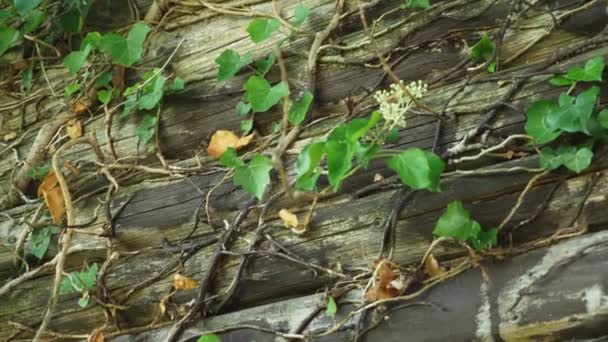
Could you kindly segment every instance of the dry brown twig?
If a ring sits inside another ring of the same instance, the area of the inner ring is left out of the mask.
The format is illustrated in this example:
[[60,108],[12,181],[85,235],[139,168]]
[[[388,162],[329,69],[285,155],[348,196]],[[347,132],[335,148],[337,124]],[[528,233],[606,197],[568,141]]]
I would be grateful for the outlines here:
[[[77,138],[69,141],[59,148],[52,157],[52,166],[63,195],[65,207],[67,223],[68,226],[75,225],[75,214],[72,204],[72,200],[67,181],[62,173],[60,160],[65,150],[77,144],[89,144],[92,148],[100,162],[103,162],[103,155],[100,150],[95,136],[92,133],[90,136]],[[73,233],[72,229],[66,229],[60,239],[61,248],[56,257],[55,273],[50,298],[42,321],[37,331],[33,340],[37,342],[41,340],[52,316],[56,304],[58,300],[58,292],[62,277],[65,262],[68,252]]]

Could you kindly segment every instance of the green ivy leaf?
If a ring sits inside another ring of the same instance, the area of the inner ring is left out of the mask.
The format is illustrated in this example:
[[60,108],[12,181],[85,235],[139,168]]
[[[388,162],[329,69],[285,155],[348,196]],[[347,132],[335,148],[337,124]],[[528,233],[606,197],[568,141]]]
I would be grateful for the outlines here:
[[156,116],[150,115],[145,115],[140,123],[137,128],[136,134],[142,144],[146,144],[148,141],[154,137],[157,120]]
[[88,45],[90,45],[96,48],[99,47],[100,41],[101,41],[103,37],[102,36],[99,32],[88,32],[85,37],[81,42],[80,46],[80,50],[84,50],[84,48]]
[[261,200],[265,190],[270,181],[270,177],[269,173],[272,168],[272,162],[268,158],[261,155],[255,155],[247,166],[241,166],[236,168],[233,180],[235,185],[241,187],[260,200]]
[[315,142],[306,146],[300,153],[296,162],[296,169],[297,175],[296,188],[302,190],[312,190],[319,175],[314,172],[319,165],[325,150],[325,142]]
[[466,241],[479,235],[480,228],[478,223],[470,218],[470,213],[465,209],[460,201],[454,201],[448,205],[447,209],[439,219],[433,231],[434,235],[439,236],[450,237],[460,241]]
[[402,4],[401,4],[400,8],[404,9],[411,8],[419,8],[426,9],[430,8],[430,1],[428,0],[407,0],[407,1]]
[[185,88],[185,84],[184,80],[179,77],[175,77],[172,82],[169,86],[169,91],[171,92],[175,92],[183,90]]
[[527,134],[534,138],[534,142],[537,144],[544,144],[555,140],[560,134],[560,132],[548,127],[544,119],[551,113],[558,109],[558,106],[552,102],[542,100],[533,103],[529,106],[526,114],[527,118],[525,126],[526,135]]
[[99,101],[104,104],[108,104],[111,100],[112,96],[112,92],[107,90],[101,90],[97,92],[97,96]]
[[563,156],[562,157],[565,166],[572,171],[579,173],[586,169],[591,163],[593,157],[593,153],[588,147],[584,147],[580,149],[574,154],[571,154]]
[[46,176],[50,171],[52,167],[50,163],[45,164],[39,167],[32,167],[27,173],[27,175],[31,178],[35,180],[41,180],[45,178]]
[[84,22],[84,17],[81,13],[77,8],[72,8],[59,17],[59,23],[62,29],[68,32],[75,33],[80,32],[83,26]]
[[563,93],[560,96],[559,103],[560,107],[548,113],[544,120],[546,127],[553,131],[561,130],[567,132],[582,132],[587,133],[587,123],[592,115],[600,90],[598,86],[594,86],[579,94],[572,104],[572,97]]
[[89,303],[90,297],[88,294],[89,293],[85,293],[77,302],[80,307],[85,308],[87,307]]
[[[561,155],[567,152],[563,150],[563,146],[560,147],[561,150],[556,151],[550,147],[545,147],[540,151],[539,158],[539,163],[542,168],[547,169],[553,170],[559,168],[563,163]],[[569,147],[572,148],[574,147]]]
[[388,133],[386,137],[386,142],[388,143],[392,143],[397,141],[399,137],[399,130],[397,127],[393,127]]
[[124,105],[123,111],[121,114],[121,118],[125,118],[130,115],[135,108],[137,108],[138,102],[136,94],[132,94],[132,95],[127,96],[127,98]]
[[274,64],[276,60],[276,56],[274,52],[270,52],[267,58],[262,58],[256,61],[256,69],[260,74],[264,75],[271,69]]
[[563,76],[558,76],[560,75],[552,77],[549,81],[549,83],[556,86],[569,86],[573,84],[575,82]]
[[331,140],[354,142],[358,141],[362,137],[382,119],[382,115],[378,111],[374,111],[369,118],[361,118],[355,119],[344,125],[342,125],[336,128],[330,133],[329,138]]
[[244,162],[238,158],[236,150],[232,147],[228,147],[224,153],[220,156],[219,163],[220,165],[228,167],[236,167],[245,166]]
[[247,91],[247,99],[251,106],[254,112],[265,112],[278,103],[282,98],[288,94],[289,90],[287,84],[282,81],[272,87],[265,78],[258,76],[251,76],[245,84],[245,88]]
[[230,49],[226,49],[216,58],[215,62],[219,65],[218,78],[218,82],[224,82],[232,79],[241,68],[249,64],[252,55],[251,51],[242,56],[235,51]]
[[13,17],[12,11],[10,7],[3,10],[0,10],[0,25],[4,25],[11,17]]
[[42,259],[46,253],[52,237],[52,235],[59,233],[59,228],[52,226],[43,227],[35,228],[32,232],[30,237],[32,246],[32,254],[38,258],[38,259]]
[[289,122],[293,125],[298,125],[303,122],[311,104],[313,100],[313,96],[311,92],[306,91],[297,101],[293,103],[290,109],[288,114],[288,118]]
[[585,64],[584,68],[578,67],[573,67],[569,69],[565,77],[573,81],[591,82],[594,81],[602,81],[602,73],[605,67],[604,60],[603,56],[599,56],[589,59]]
[[355,144],[348,142],[332,140],[328,140],[325,144],[325,151],[327,158],[328,179],[334,190],[336,191],[352,167],[352,161],[355,151]]
[[603,128],[608,128],[608,109],[603,109],[598,115],[598,120],[600,124]]
[[356,150],[355,152],[358,164],[363,168],[367,168],[370,161],[375,155],[379,148],[378,144],[356,144]]
[[46,17],[46,14],[42,11],[38,9],[34,9],[31,13],[30,12],[26,19],[24,24],[23,31],[26,35],[36,30]]
[[63,63],[65,67],[69,70],[72,75],[76,75],[85,63],[87,58],[89,54],[92,50],[92,45],[86,45],[83,51],[74,51],[69,54],[64,58]]
[[15,8],[23,18],[26,16],[40,4],[42,0],[12,0],[13,4]]
[[10,27],[0,27],[0,56],[4,54],[19,38],[20,35],[18,31]]
[[201,336],[200,336],[197,342],[221,342],[221,341],[220,337],[214,334],[206,334]]
[[334,298],[332,296],[328,296],[327,299],[328,300],[326,309],[326,313],[327,317],[328,317],[335,320],[336,315],[337,311],[337,305]]
[[235,111],[237,116],[242,117],[248,114],[251,110],[251,105],[242,101],[240,101],[237,105]]
[[441,174],[445,168],[445,163],[436,154],[417,148],[410,148],[403,152],[390,158],[387,163],[389,168],[398,174],[403,184],[409,186],[414,189],[426,189],[430,191],[436,192],[440,191],[439,184]]
[[80,90],[81,86],[80,84],[70,84],[64,88],[64,94],[65,98],[67,98],[69,97]]
[[97,275],[99,268],[98,264],[94,263],[85,270],[80,272],[71,272],[69,277],[64,277],[60,284],[60,288],[59,293],[61,294],[73,292],[80,292],[84,294],[89,291],[95,286],[96,282]]
[[301,26],[306,20],[309,17],[310,13],[310,8],[306,5],[302,3],[300,3],[295,7],[294,12],[294,21],[293,25],[297,27]]
[[96,87],[103,87],[107,85],[111,82],[112,78],[112,73],[110,72],[105,72],[98,77],[95,83]]
[[273,32],[277,30],[280,26],[280,22],[275,19],[268,19],[256,18],[251,21],[247,27],[247,31],[252,41],[257,44],[262,42],[270,37]]
[[243,135],[246,135],[252,130],[253,126],[253,119],[248,119],[240,122],[240,128]]
[[27,92],[30,90],[33,84],[33,68],[34,67],[30,66],[24,70],[22,77],[21,83],[21,87],[22,91]]
[[492,228],[486,231],[482,230],[480,225],[475,221],[472,223],[478,227],[473,227],[473,230],[478,230],[477,236],[474,237],[468,240],[475,250],[483,250],[492,248],[497,242],[498,228]]
[[[163,91],[166,78],[161,74],[159,73],[155,76],[149,76],[144,78],[149,80],[149,77],[155,77],[143,88],[143,93],[141,97],[138,102],[138,109],[143,110],[150,110],[156,107],[156,106],[160,101],[163,97],[164,92]],[[154,68],[153,73],[157,73],[159,70]]]
[[110,55],[115,63],[126,66],[130,66],[140,60],[143,50],[143,45],[150,29],[144,22],[139,22],[133,25],[126,38],[123,37],[115,33],[105,34],[99,43],[100,50]]
[[471,60],[475,63],[488,60],[492,55],[495,48],[495,44],[488,36],[484,34],[481,38],[470,50],[470,54]]

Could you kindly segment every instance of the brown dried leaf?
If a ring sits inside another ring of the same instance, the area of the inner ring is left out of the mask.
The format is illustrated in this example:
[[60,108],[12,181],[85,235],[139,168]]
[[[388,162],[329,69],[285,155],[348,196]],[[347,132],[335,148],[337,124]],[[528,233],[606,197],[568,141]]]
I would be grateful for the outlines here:
[[191,278],[182,275],[178,273],[175,273],[173,279],[173,287],[178,290],[188,290],[193,289],[198,287],[198,282],[195,280]]
[[81,99],[83,100],[79,100],[72,104],[72,109],[71,107],[72,112],[78,115],[82,114],[87,111],[91,104],[91,101],[87,99]]
[[298,217],[297,216],[286,209],[281,209],[278,213],[286,228],[297,228],[299,223]]
[[56,176],[54,172],[54,170],[51,170],[45,177],[43,181],[39,186],[37,192],[38,197],[42,197],[44,193],[58,186],[58,181]]
[[72,119],[67,122],[66,126],[66,130],[68,135],[71,139],[75,139],[81,137],[83,134],[82,128],[81,121],[77,119]]
[[438,261],[436,260],[432,254],[431,254],[425,259],[424,263],[423,268],[424,273],[428,275],[429,277],[433,277],[441,275],[447,271],[444,268],[440,266]]
[[381,174],[377,173],[375,173],[373,178],[373,182],[378,182],[384,180],[384,178]]
[[381,259],[375,261],[372,266],[374,269],[374,280],[373,285],[367,291],[364,296],[365,301],[374,301],[391,298],[401,295],[405,291],[406,287],[404,279],[399,270],[399,266],[388,259]]
[[218,130],[212,136],[207,150],[208,154],[215,158],[219,158],[229,147],[231,147],[238,150],[250,144],[253,139],[254,135],[252,134],[242,137],[237,136],[236,134],[231,131],[225,130]]
[[101,333],[101,329],[96,329],[90,334],[87,340],[87,342],[104,342],[105,340],[105,338],[102,332]]
[[59,224],[61,221],[61,219],[65,213],[65,204],[63,194],[60,187],[55,187],[48,191],[43,192],[43,196],[46,204],[50,212],[52,217],[55,224]]
[[64,167],[66,167],[70,172],[73,176],[78,176],[80,172],[78,168],[73,164],[71,160],[69,160],[64,163]]

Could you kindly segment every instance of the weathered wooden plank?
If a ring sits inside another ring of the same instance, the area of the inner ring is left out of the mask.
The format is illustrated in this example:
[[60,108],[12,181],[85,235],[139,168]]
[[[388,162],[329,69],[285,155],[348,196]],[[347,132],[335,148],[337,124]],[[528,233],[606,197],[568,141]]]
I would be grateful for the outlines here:
[[[605,327],[608,322],[608,309],[605,290],[608,285],[605,275],[608,265],[605,260],[608,255],[608,232],[603,231],[565,241],[549,247],[545,247],[505,261],[484,262],[483,266],[490,282],[486,282],[478,269],[469,270],[453,279],[439,285],[411,301],[412,305],[386,312],[390,308],[407,302],[393,304],[384,308],[384,313],[367,316],[381,319],[379,327],[371,330],[362,336],[362,341],[401,341],[405,338],[418,341],[462,341],[495,339],[499,338],[508,341],[542,340],[547,341],[580,340],[606,337],[607,332]],[[292,331],[323,302],[323,294],[317,294],[252,308],[214,317],[194,324],[184,332],[184,341],[194,341],[196,337],[206,332],[237,325],[250,324],[273,329],[285,333]],[[284,341],[272,334],[243,329],[220,334],[222,341]],[[117,337],[114,341],[145,341],[162,340],[168,329],[158,329],[141,334]],[[332,327],[333,323],[322,311],[311,322],[305,333],[311,334],[320,333]],[[357,316],[337,334],[312,340],[351,341]],[[361,297],[360,291],[354,291],[342,299],[337,318],[338,322],[354,307],[347,302]],[[368,318],[362,328],[366,329],[372,322]]]

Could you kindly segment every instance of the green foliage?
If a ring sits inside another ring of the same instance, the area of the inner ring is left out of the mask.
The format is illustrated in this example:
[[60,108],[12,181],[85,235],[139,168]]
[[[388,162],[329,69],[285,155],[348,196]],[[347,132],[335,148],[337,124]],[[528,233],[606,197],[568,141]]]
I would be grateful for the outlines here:
[[10,27],[0,26],[0,56],[3,54],[19,39],[20,35],[18,31]]
[[288,114],[288,118],[289,122],[293,125],[298,125],[303,122],[311,104],[313,99],[312,93],[306,90],[298,100],[293,103],[290,109]]
[[294,12],[294,20],[293,25],[297,27],[301,26],[306,20],[309,16],[310,15],[310,11],[309,7],[304,4],[300,3],[295,7]]
[[224,82],[232,79],[241,68],[249,64],[251,59],[252,53],[250,52],[242,56],[237,52],[230,49],[226,49],[216,58],[215,62],[219,65],[218,80],[220,82]]
[[525,125],[525,130],[527,134],[534,138],[534,142],[537,144],[544,144],[553,141],[560,135],[560,131],[555,131],[548,127],[545,118],[552,112],[558,109],[558,105],[549,101],[543,100],[532,103],[528,108],[526,115],[527,119]]
[[584,68],[576,66],[569,69],[565,75],[560,75],[553,77],[550,81],[551,84],[559,86],[571,85],[577,82],[587,82],[602,81],[602,75],[605,65],[604,59],[601,55],[590,59],[586,62]]
[[261,200],[266,188],[270,182],[270,171],[272,168],[272,164],[271,160],[264,156],[255,154],[247,166],[236,166],[233,181],[235,185],[241,187],[260,200]]
[[412,8],[416,8],[427,9],[431,7],[430,2],[429,0],[408,0],[399,6],[403,9]]
[[27,92],[30,90],[33,84],[33,68],[34,67],[30,66],[29,67],[25,69],[22,75],[21,87],[22,91]]
[[62,294],[76,292],[80,292],[82,296],[78,301],[78,304],[82,307],[87,307],[90,297],[90,291],[95,287],[97,275],[99,268],[95,262],[85,270],[80,272],[71,272],[68,276],[63,278],[60,284],[59,293]]
[[149,141],[154,137],[157,121],[157,117],[153,115],[146,114],[143,118],[140,123],[137,127],[136,134],[142,144],[146,144]]
[[[495,48],[495,44],[488,36],[484,34],[481,38],[470,50],[470,57],[472,61],[476,63],[488,61],[491,58]],[[496,61],[494,61],[487,67],[488,72],[492,72],[496,71]]]
[[366,164],[373,155],[375,151],[373,144],[364,144],[359,140],[382,119],[379,112],[374,112],[368,119],[355,119],[348,123],[339,126],[334,129],[325,140],[309,144],[302,151],[299,155],[296,164],[297,175],[296,188],[302,190],[313,190],[322,170],[319,166],[322,158],[326,155],[327,175],[330,184],[336,191],[342,182],[352,171],[352,166],[353,160],[356,156],[359,164]]
[[61,15],[59,18],[59,26],[64,30],[68,32],[77,33],[81,31],[84,25],[84,21],[88,13],[92,3],[92,0],[64,0],[62,3]]
[[14,7],[22,17],[25,17],[31,13],[42,1],[43,0],[12,0],[13,5]]
[[335,320],[335,319],[337,312],[337,305],[335,299],[331,296],[327,296],[327,302],[326,313],[327,317],[328,317]]
[[426,189],[430,191],[436,192],[440,191],[439,184],[441,174],[445,168],[445,163],[436,154],[417,148],[410,148],[403,152],[390,158],[387,163],[389,168],[398,174],[403,184],[415,189]]
[[586,147],[577,148],[577,147],[569,145],[562,145],[555,150],[550,147],[546,147],[541,150],[540,159],[540,166],[547,169],[556,169],[563,165],[572,171],[579,173],[587,168],[591,163],[593,157],[593,153],[590,148]]
[[268,19],[256,18],[251,21],[247,27],[247,31],[252,41],[257,44],[262,42],[270,37],[274,31],[276,31],[280,26],[280,22],[275,19]]
[[253,119],[248,119],[240,122],[240,128],[243,135],[246,135],[252,130],[253,126]]
[[84,64],[89,54],[93,50],[93,46],[88,43],[82,51],[74,51],[69,54],[64,58],[63,63],[64,65],[70,72],[73,75],[77,74]]
[[27,15],[23,28],[23,33],[28,34],[36,30],[45,19],[46,15],[43,11],[36,9],[32,11]]
[[77,92],[81,89],[81,84],[74,83],[67,85],[64,89],[64,97],[67,98],[68,98],[73,94]]
[[603,109],[598,115],[598,121],[601,126],[601,127],[606,128],[608,129],[608,109]]
[[156,68],[143,75],[143,82],[138,83],[126,89],[124,94],[127,98],[125,106],[123,110],[122,117],[129,116],[133,109],[146,110],[152,110],[159,104],[163,97],[164,93],[164,87],[166,79],[162,74],[160,69]]
[[260,76],[251,76],[245,84],[245,88],[247,92],[246,97],[254,112],[265,112],[278,103],[284,96],[288,95],[289,91],[287,84],[282,81],[273,86],[264,78]]
[[39,259],[43,258],[47,251],[52,237],[52,235],[60,233],[60,228],[53,226],[47,226],[45,227],[34,228],[32,232],[30,237],[32,254]]
[[107,90],[101,90],[97,92],[97,94],[98,100],[103,104],[108,104],[111,100],[112,96],[112,92]]
[[221,342],[221,341],[220,337],[214,334],[203,334],[205,335],[201,335],[197,341],[198,342]]
[[140,60],[143,50],[143,45],[150,29],[144,22],[139,22],[133,25],[126,38],[116,33],[110,33],[103,36],[99,43],[99,49],[103,52],[108,54],[113,58],[114,63],[129,66]]
[[238,167],[245,166],[244,162],[238,158],[237,153],[235,149],[231,147],[228,147],[225,152],[221,155],[219,161],[220,165],[222,165],[228,167]]
[[274,52],[270,52],[267,58],[263,58],[256,61],[256,69],[259,74],[264,75],[272,68],[276,60],[276,56]]
[[237,105],[235,111],[237,116],[241,117],[247,115],[251,110],[251,105],[242,101],[240,101]]
[[170,85],[168,89],[171,92],[175,92],[183,90],[185,88],[185,84],[184,80],[179,77],[175,77]]
[[241,187],[251,194],[261,200],[265,190],[270,181],[270,177],[269,173],[272,168],[272,162],[268,158],[261,155],[255,155],[247,165],[239,159],[234,148],[228,148],[220,157],[219,161],[220,165],[235,168],[235,173],[233,179],[234,184]]
[[50,163],[45,164],[39,167],[32,167],[27,173],[27,175],[31,178],[35,180],[41,180],[45,178],[46,176],[50,171],[52,167]]
[[469,243],[474,249],[479,250],[488,249],[497,243],[497,228],[493,228],[486,231],[483,231],[479,223],[471,218],[469,213],[463,206],[461,202],[456,201],[449,204],[446,210],[439,219],[433,231],[433,234],[444,237],[449,237],[460,241]]

